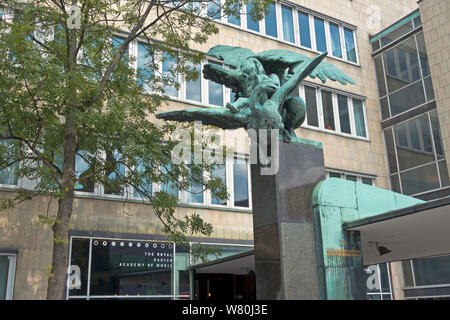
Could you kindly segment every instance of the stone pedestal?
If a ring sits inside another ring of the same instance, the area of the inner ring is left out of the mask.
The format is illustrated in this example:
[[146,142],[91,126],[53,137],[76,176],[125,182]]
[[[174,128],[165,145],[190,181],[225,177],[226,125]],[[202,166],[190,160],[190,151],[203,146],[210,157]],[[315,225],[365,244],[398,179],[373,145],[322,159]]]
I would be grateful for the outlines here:
[[256,291],[258,300],[293,299],[319,299],[319,287],[316,258],[315,241],[312,207],[311,203],[313,190],[317,183],[325,178],[323,150],[313,143],[308,144],[288,143],[280,142],[279,151],[279,172],[274,175],[261,175],[260,166],[253,163],[251,168],[252,186],[253,214],[256,275]]

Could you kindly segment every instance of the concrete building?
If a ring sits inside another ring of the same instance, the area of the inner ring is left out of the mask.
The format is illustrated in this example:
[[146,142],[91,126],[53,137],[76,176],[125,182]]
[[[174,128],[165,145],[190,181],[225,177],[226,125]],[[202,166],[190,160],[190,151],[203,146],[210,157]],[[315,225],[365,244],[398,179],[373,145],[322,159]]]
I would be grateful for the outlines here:
[[[211,47],[218,44],[245,47],[257,52],[272,49],[292,50],[311,56],[325,51],[329,53],[326,59],[355,80],[355,85],[346,86],[330,81],[325,84],[309,78],[299,87],[298,94],[307,102],[307,120],[297,131],[299,137],[322,142],[328,178],[336,177],[395,191],[427,200],[449,195],[448,164],[445,159],[450,155],[450,78],[449,45],[450,5],[447,1],[427,0],[370,1],[366,0],[297,0],[275,2],[269,15],[259,22],[252,21],[246,13],[251,7],[243,8],[241,18],[217,17],[219,33],[211,37],[205,45],[191,48],[205,52]],[[72,268],[67,295],[68,299],[117,298],[122,297],[176,299],[204,298],[208,296],[207,286],[218,286],[232,279],[240,290],[226,293],[228,298],[252,298],[252,273],[247,270],[238,276],[191,276],[189,254],[164,240],[161,225],[149,206],[133,195],[133,189],[126,187],[118,193],[97,185],[79,187],[71,223],[70,255]],[[0,211],[0,299],[45,299],[47,286],[46,266],[51,265],[52,239],[48,226],[39,224],[38,214],[55,211],[56,203],[47,196],[40,196],[32,201],[22,203],[12,210]],[[224,258],[238,253],[243,260],[253,247],[251,188],[248,159],[245,153],[236,153],[217,174],[225,178],[231,197],[226,203],[218,203],[207,191],[200,196],[178,191],[180,202],[176,210],[177,217],[194,212],[214,225],[214,234],[209,238],[192,238],[196,242],[221,247]],[[378,286],[367,288],[368,299],[404,299],[408,287],[419,285],[413,266],[428,264],[419,260],[367,266],[367,277],[379,277]],[[233,99],[229,90],[204,79],[193,82],[184,82],[179,91],[173,90],[166,110],[197,106],[224,105]],[[30,185],[31,181],[16,181],[10,168],[0,172],[0,196],[6,196],[19,187]],[[140,53],[145,43],[137,40],[130,47],[130,53],[138,58],[134,67],[139,68],[143,63]],[[158,266],[145,267],[145,254],[159,255]],[[450,275],[445,269],[436,285],[450,284]],[[88,169],[79,158],[76,172],[80,174]],[[168,190],[167,186],[152,185],[153,191]],[[448,257],[434,258],[442,266]],[[129,259],[119,260],[120,254],[129,255]]]

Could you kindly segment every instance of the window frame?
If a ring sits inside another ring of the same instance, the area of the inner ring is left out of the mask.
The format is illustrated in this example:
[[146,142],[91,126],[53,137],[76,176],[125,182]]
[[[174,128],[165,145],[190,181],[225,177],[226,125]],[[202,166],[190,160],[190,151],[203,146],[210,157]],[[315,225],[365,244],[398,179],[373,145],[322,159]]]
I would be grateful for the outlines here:
[[6,291],[5,300],[13,300],[14,296],[15,277],[16,273],[17,263],[17,256],[18,256],[17,252],[4,251],[0,251],[0,256],[7,256],[9,261],[7,280],[6,287]]

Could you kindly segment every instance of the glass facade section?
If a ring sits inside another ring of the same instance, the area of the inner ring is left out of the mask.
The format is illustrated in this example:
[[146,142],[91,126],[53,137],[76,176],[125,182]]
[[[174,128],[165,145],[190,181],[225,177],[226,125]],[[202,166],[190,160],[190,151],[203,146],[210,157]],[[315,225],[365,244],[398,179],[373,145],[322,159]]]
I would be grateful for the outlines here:
[[285,6],[281,6],[282,10],[282,15],[283,35],[283,40],[293,43],[295,42],[294,31],[293,18],[292,9],[289,7]]
[[124,194],[124,186],[120,184],[121,178],[125,176],[125,168],[120,162],[120,155],[116,152],[106,152],[106,161],[105,166],[106,170],[105,174],[107,178],[105,182],[104,189],[104,194],[123,196]]
[[[174,81],[176,81],[176,77],[173,73],[173,69],[175,64],[176,64],[176,58],[171,56],[167,53],[164,52],[163,54],[162,69],[162,74],[164,79],[170,83]],[[164,92],[165,94],[172,97],[178,97],[178,91],[174,85],[165,85]]]
[[75,161],[75,176],[78,180],[74,187],[75,191],[89,192],[92,193],[94,192],[94,179],[93,172],[94,174],[94,169],[89,162],[89,154],[84,151],[79,151],[76,156]]
[[[223,106],[223,94],[224,96],[223,89],[223,85],[217,83],[210,80],[208,80],[208,103],[212,105],[219,106]],[[210,61],[208,62],[212,64],[216,64],[220,65],[221,64]]]
[[138,84],[142,86],[147,91],[151,90],[146,81],[153,77],[155,68],[154,59],[154,55],[149,49],[149,45],[138,42],[137,65],[137,73],[138,75],[137,80]]
[[[363,103],[361,100],[357,99],[353,99],[353,103],[354,115],[355,123],[356,135],[362,137],[366,137],[366,129],[364,113],[363,107]],[[342,127],[341,125],[341,129],[342,131]]]
[[419,286],[431,286],[446,285],[450,284],[450,255],[443,255],[441,256],[418,258],[411,260],[402,261],[402,268],[405,285],[410,287]]
[[198,76],[196,80],[194,80],[186,81],[186,99],[198,102],[201,102],[201,67],[202,66],[198,65],[196,66],[192,66],[194,71],[198,73],[199,76]]
[[278,37],[277,26],[277,21],[276,8],[274,3],[272,3],[269,7],[269,12],[265,17],[265,30],[267,35],[274,37]]
[[[212,171],[212,178],[220,178],[223,184],[226,186],[226,166],[224,165],[217,165]],[[227,200],[220,200],[214,197],[211,198],[211,203],[215,205],[225,205],[227,204]]]
[[232,8],[237,10],[239,13],[240,14],[233,15],[229,15],[227,18],[227,22],[234,25],[241,26],[240,9],[239,5],[237,4],[235,4]]

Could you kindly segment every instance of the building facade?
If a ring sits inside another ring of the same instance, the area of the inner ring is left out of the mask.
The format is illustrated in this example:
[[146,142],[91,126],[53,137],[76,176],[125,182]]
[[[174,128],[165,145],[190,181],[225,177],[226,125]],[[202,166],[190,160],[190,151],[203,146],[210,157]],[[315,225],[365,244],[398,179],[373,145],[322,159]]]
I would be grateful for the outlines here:
[[[220,31],[204,45],[191,48],[205,52],[217,44],[245,47],[257,52],[272,49],[292,50],[311,57],[322,52],[329,52],[326,60],[350,76],[357,84],[346,86],[330,81],[325,84],[309,78],[301,84],[296,93],[307,102],[307,116],[305,122],[296,132],[299,137],[322,142],[328,177],[338,177],[427,199],[448,195],[448,164],[445,159],[450,155],[449,96],[448,34],[449,8],[446,1],[424,0],[418,4],[415,0],[386,1],[348,0],[331,1],[297,0],[274,2],[265,18],[255,23],[248,14],[252,5],[241,9],[241,17],[214,16]],[[186,251],[164,240],[162,228],[149,203],[144,203],[127,185],[119,190],[108,190],[102,186],[88,183],[77,187],[75,207],[70,226],[70,274],[67,291],[67,299],[139,298],[146,299],[193,299],[195,281],[188,269],[193,262]],[[29,299],[46,299],[48,267],[51,263],[52,241],[50,228],[39,223],[38,215],[56,210],[56,202],[49,197],[42,195],[11,210],[0,211],[0,298]],[[172,186],[150,185],[152,191],[165,190],[179,195],[176,217],[195,212],[215,227],[211,238],[192,238],[193,242],[222,247],[222,257],[251,250],[253,243],[250,168],[246,149],[228,159],[215,173],[225,181],[231,196],[227,202],[219,202],[208,193],[180,192]],[[184,81],[180,79],[182,84],[179,90],[167,88],[166,93],[171,97],[163,111],[198,106],[222,106],[234,100],[230,90],[208,80]],[[404,287],[410,286],[407,262],[367,266],[368,282],[379,284],[367,287],[369,299],[404,299]],[[32,188],[33,182],[14,179],[13,167],[0,172],[1,196],[6,196],[19,187]],[[130,44],[129,53],[137,58],[133,68],[142,69],[146,61],[145,50],[146,42],[141,39]],[[76,164],[78,176],[89,169],[80,157]],[[171,60],[166,60],[159,65],[162,73],[170,67]],[[8,19],[9,12],[0,11],[2,19]],[[245,135],[241,129],[236,136]],[[211,57],[208,61],[219,62]]]

